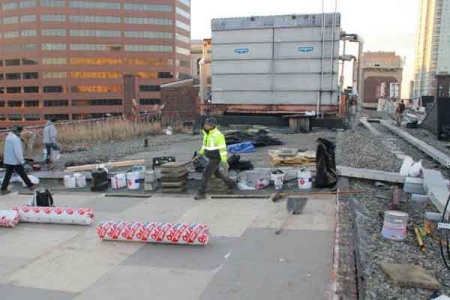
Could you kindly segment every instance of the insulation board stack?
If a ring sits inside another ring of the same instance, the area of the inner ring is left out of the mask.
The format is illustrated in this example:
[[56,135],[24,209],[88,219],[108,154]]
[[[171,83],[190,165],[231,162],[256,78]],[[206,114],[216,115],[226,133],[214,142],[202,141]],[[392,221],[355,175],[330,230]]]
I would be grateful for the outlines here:
[[188,166],[190,162],[171,162],[161,165],[161,172],[162,176],[161,180],[162,184],[162,193],[181,193],[186,191],[186,186],[188,175]]

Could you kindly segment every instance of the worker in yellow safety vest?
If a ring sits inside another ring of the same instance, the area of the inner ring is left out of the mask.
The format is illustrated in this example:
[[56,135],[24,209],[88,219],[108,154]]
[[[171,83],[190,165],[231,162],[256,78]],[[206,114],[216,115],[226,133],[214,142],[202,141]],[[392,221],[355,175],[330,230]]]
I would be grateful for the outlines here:
[[200,155],[204,155],[210,160],[203,173],[201,185],[195,198],[195,200],[200,200],[205,199],[205,194],[208,182],[213,175],[214,175],[225,182],[229,189],[233,189],[237,184],[221,171],[220,164],[227,166],[227,147],[224,135],[219,130],[217,127],[217,120],[213,117],[208,117],[205,122],[203,133],[204,135],[202,148],[199,152]]

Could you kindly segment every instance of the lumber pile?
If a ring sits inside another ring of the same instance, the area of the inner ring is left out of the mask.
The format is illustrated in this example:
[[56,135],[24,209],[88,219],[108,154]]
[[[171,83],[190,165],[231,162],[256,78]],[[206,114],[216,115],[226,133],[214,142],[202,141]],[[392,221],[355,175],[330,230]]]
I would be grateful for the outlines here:
[[110,162],[102,164],[95,164],[76,166],[66,168],[65,172],[74,172],[91,171],[95,169],[100,165],[103,165],[106,169],[115,168],[126,167],[138,165],[145,165],[145,161],[146,160],[143,159],[139,160],[122,161],[116,162]]
[[162,193],[181,193],[186,191],[186,187],[188,175],[188,168],[189,162],[170,162],[165,164],[161,165],[161,172],[162,176],[161,179]]
[[289,167],[310,166],[314,166],[316,158],[316,153],[313,151],[298,152],[295,156],[286,156],[286,150],[269,150],[269,156],[272,167]]

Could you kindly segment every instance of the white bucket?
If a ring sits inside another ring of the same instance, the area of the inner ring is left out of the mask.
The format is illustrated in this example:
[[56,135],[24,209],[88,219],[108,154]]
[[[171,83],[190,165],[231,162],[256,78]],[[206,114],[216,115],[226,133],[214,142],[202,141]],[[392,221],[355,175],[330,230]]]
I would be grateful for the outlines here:
[[82,188],[86,187],[87,183],[86,180],[86,176],[83,174],[76,173],[78,174],[74,174],[75,179],[76,183],[76,186],[80,188]]
[[74,175],[65,175],[64,178],[64,184],[65,188],[70,188],[68,189],[76,188],[76,180]]
[[384,214],[384,222],[382,232],[383,237],[393,240],[400,241],[404,240],[406,238],[407,230],[407,224],[409,215],[406,213],[398,211],[386,211]]
[[285,176],[285,174],[283,173],[276,173],[272,172],[271,175],[271,179],[274,183],[275,189],[278,190],[282,189]]
[[141,174],[136,172],[129,172],[131,173],[127,173],[126,177],[127,181],[127,185],[128,189],[135,190],[140,189],[140,178]]
[[303,169],[299,171],[298,171],[297,175],[298,181],[298,188],[302,190],[307,190],[312,189],[312,185],[313,181],[311,172],[306,170],[307,169]]
[[132,172],[135,173],[139,173],[140,175],[140,179],[143,180],[144,180],[145,176],[146,168],[146,166],[140,165],[136,166],[133,166],[132,168]]
[[111,187],[116,190],[127,187],[127,182],[126,175],[124,174],[117,174],[111,178]]

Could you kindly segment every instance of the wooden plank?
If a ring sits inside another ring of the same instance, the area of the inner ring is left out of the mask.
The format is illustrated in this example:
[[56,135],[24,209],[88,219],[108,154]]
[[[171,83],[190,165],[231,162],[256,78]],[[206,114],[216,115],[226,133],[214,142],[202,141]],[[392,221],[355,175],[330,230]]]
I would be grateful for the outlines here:
[[361,118],[360,121],[370,132],[376,136],[381,136],[381,133],[376,129],[368,122],[367,118]]
[[153,196],[153,194],[143,193],[145,194],[134,193],[128,192],[130,193],[124,192],[120,193],[105,193],[105,197],[111,197],[130,198],[149,198]]
[[343,166],[337,166],[338,175],[344,177],[348,177],[361,179],[365,179],[379,181],[395,183],[404,183],[406,178],[398,173],[390,172],[386,172],[377,170],[367,169],[362,169],[354,168]]
[[[141,165],[145,164],[145,160],[143,159],[139,159],[141,160],[134,160],[126,161],[114,162],[104,163],[103,165],[107,168],[130,167],[129,166]],[[86,165],[69,167],[64,171],[68,172],[93,171],[96,167],[100,165],[101,164],[90,164],[92,165]]]
[[387,276],[391,280],[397,285],[401,287],[414,288],[422,288],[426,289],[437,290],[441,288],[441,284],[424,269],[421,267],[416,265],[402,264],[388,264],[384,263],[380,265],[382,270]]

